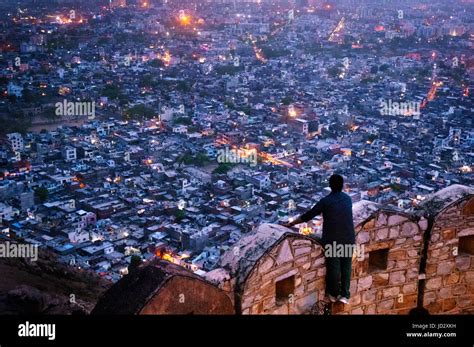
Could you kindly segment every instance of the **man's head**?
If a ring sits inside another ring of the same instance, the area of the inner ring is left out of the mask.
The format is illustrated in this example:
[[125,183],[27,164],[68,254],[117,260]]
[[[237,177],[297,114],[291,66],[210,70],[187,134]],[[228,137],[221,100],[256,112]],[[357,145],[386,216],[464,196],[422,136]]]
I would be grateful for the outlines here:
[[334,174],[330,177],[329,181],[329,185],[333,193],[334,192],[338,192],[342,191],[343,187],[343,183],[344,183],[342,175]]

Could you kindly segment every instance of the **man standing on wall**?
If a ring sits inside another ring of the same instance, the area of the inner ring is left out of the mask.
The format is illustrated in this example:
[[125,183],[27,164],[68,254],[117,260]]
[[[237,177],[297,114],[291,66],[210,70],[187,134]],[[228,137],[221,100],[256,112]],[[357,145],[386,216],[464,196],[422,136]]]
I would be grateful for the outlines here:
[[[355,236],[352,212],[352,201],[350,197],[342,191],[344,182],[342,176],[335,174],[329,178],[329,185],[331,189],[331,193],[322,199],[310,210],[291,222],[284,224],[287,228],[302,223],[307,222],[316,216],[322,213],[323,217],[323,223],[322,242],[325,250],[326,262],[326,293],[332,302],[340,301],[347,305],[350,295],[350,284],[351,274],[352,254],[354,247],[344,247],[347,245],[355,246]],[[344,253],[351,253],[342,255],[333,248],[343,244]]]

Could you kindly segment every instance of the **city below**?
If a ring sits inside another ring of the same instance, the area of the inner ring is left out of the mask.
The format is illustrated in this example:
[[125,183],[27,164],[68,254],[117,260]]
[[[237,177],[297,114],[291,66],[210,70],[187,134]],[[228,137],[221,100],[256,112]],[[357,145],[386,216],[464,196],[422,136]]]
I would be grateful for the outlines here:
[[[4,0],[0,5],[0,242],[0,271],[6,276],[0,285],[0,312],[17,313],[12,297],[45,296],[64,298],[77,295],[77,307],[42,313],[70,313],[78,310],[88,313],[312,313],[324,299],[322,260],[316,255],[324,221],[321,215],[310,221],[287,228],[281,225],[290,223],[331,192],[328,178],[334,173],[344,177],[343,191],[353,200],[357,242],[365,243],[367,254],[388,260],[381,271],[395,269],[386,278],[373,269],[380,261],[353,266],[350,307],[332,309],[332,313],[406,313],[420,306],[432,313],[474,313],[474,199],[474,142],[473,91],[474,1],[374,0],[211,0],[195,1],[173,0]],[[144,292],[155,285],[144,278],[147,272],[152,278],[191,278],[197,281],[183,286],[202,286],[216,304],[210,309],[162,308]],[[302,276],[315,276],[314,284],[298,291],[298,271],[308,271],[298,255],[305,254],[313,271]],[[290,252],[295,259],[286,277],[264,265],[287,257]],[[249,287],[265,287],[266,278],[277,283],[268,301],[258,301]],[[31,262],[19,263],[14,254],[19,243],[37,247]],[[458,241],[462,258],[453,253],[452,268],[442,250]],[[442,296],[451,281],[451,272],[459,275],[448,295]],[[430,266],[444,280],[430,280]],[[130,303],[116,306],[117,299],[130,296]],[[229,301],[222,293],[242,293]],[[296,296],[294,309],[284,295]],[[380,296],[370,291],[383,282]],[[42,277],[29,267],[46,270]],[[70,280],[74,289],[58,282]],[[133,280],[143,283],[138,291]]]

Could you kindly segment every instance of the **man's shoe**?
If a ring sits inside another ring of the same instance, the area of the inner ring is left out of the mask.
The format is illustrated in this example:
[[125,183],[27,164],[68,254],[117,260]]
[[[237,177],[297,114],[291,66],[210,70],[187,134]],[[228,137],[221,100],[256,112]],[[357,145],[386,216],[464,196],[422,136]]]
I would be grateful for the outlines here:
[[328,295],[330,301],[333,303],[337,301],[337,298],[331,295]]
[[348,304],[349,303],[349,299],[345,297],[341,297],[337,300],[339,300],[339,302],[341,302],[345,304]]

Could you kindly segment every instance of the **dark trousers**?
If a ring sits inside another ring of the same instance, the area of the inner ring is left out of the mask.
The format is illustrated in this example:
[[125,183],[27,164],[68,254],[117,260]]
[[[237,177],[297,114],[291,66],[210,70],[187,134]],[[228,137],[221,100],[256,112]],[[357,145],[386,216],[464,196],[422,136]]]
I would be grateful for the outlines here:
[[340,295],[343,297],[350,298],[350,285],[351,273],[352,257],[326,257],[326,293],[335,297]]

